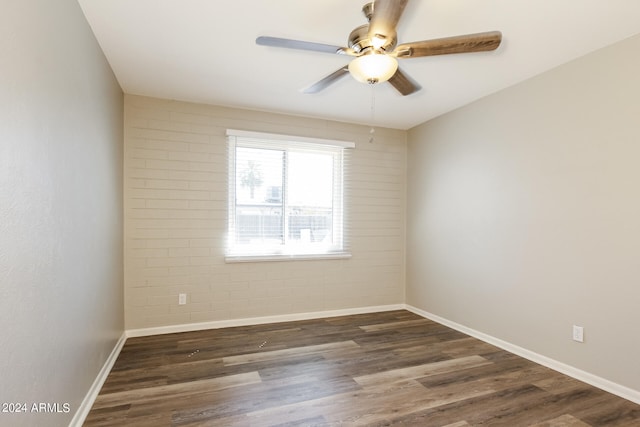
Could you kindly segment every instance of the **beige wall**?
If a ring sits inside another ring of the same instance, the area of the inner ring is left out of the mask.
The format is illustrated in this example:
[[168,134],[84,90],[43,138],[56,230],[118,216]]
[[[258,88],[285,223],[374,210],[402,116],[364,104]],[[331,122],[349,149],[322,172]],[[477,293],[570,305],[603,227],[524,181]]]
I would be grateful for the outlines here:
[[75,0],[16,0],[3,3],[0,17],[0,253],[0,402],[16,402],[33,403],[70,404],[70,413],[0,415],[0,425],[67,425],[123,332],[122,161],[123,97],[120,89]]
[[[369,128],[335,122],[125,95],[125,296],[126,328],[131,329],[213,321],[398,304],[404,301],[404,238],[406,153],[406,132],[378,129],[375,143],[369,143]],[[225,132],[227,128],[353,141],[357,144],[352,154],[353,172],[347,179],[349,187],[352,259],[247,263],[225,263],[224,250],[227,222],[227,165]],[[188,305],[178,305],[178,293],[188,293]]]
[[[411,130],[409,134],[408,191],[407,303],[432,313],[631,388],[640,391],[640,333],[640,97],[640,35],[570,63]],[[585,343],[571,341],[572,324],[584,326]]]

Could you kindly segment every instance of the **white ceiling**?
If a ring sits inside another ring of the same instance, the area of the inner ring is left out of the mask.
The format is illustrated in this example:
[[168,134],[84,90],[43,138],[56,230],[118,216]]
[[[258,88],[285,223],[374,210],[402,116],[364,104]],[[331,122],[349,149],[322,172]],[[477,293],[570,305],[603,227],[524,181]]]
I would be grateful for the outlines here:
[[351,30],[367,22],[360,11],[366,0],[118,0],[78,0],[122,88],[126,93],[314,117],[379,126],[406,129],[595,50],[640,33],[640,0],[411,0],[398,26],[399,43],[494,30],[503,32],[503,42],[497,51],[399,60],[401,68],[423,87],[420,92],[403,98],[387,83],[370,87],[347,76],[319,94],[302,94],[300,90],[348,63],[350,56],[256,46],[256,36],[267,35],[344,46]]

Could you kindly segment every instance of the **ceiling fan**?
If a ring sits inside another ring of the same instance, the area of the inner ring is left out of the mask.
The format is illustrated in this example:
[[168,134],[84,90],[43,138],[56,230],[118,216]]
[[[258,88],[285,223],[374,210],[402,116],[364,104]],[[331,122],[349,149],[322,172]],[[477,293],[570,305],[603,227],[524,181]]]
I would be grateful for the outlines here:
[[396,27],[409,0],[376,0],[365,5],[362,10],[369,23],[358,27],[349,34],[347,47],[343,47],[304,41],[264,36],[256,38],[257,45],[305,50],[345,55],[355,57],[350,63],[303,90],[304,93],[317,93],[349,73],[357,80],[369,84],[374,84],[387,81],[404,97],[420,90],[420,86],[398,68],[397,59],[412,58],[448,54],[480,52],[494,50],[501,44],[502,34],[498,31],[493,31],[406,43],[398,45]]

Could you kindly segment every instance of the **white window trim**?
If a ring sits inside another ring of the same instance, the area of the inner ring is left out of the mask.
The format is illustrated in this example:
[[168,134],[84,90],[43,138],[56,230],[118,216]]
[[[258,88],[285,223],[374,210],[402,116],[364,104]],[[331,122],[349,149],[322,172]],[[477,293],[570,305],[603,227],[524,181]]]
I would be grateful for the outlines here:
[[226,134],[228,136],[242,137],[260,139],[265,139],[277,141],[289,141],[314,144],[335,146],[345,148],[355,148],[355,143],[350,141],[333,140],[309,137],[302,137],[291,135],[277,134],[247,131],[232,129],[227,129]]
[[289,255],[285,254],[279,255],[239,255],[225,256],[225,263],[257,262],[292,261],[297,260],[317,260],[340,259],[348,259],[352,257],[350,252],[342,251],[344,252],[335,252],[319,254],[303,254],[295,255],[291,254]]
[[[234,210],[235,197],[231,195],[235,193],[235,153],[236,143],[228,137],[249,138],[282,142],[325,145],[349,149],[355,148],[354,142],[278,134],[227,129],[228,147],[230,151],[228,156],[229,164],[228,176],[229,180],[229,208],[228,221],[235,221],[235,216],[230,214]],[[302,253],[298,254],[284,253],[255,254],[249,253],[226,253],[225,262],[229,263],[303,260],[340,259],[351,259],[351,253],[343,247],[345,243],[344,208],[341,213],[342,227],[340,244],[344,250],[339,250],[314,253]],[[344,176],[342,176],[342,203],[344,205]],[[341,163],[339,173],[344,174],[344,163]],[[229,223],[228,230],[232,228]]]

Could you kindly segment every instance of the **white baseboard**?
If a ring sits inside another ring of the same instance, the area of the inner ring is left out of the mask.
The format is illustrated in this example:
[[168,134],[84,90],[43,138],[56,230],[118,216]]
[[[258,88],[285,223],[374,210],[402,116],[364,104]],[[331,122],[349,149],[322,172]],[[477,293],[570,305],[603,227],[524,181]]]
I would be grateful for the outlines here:
[[356,308],[314,312],[310,312],[281,315],[247,318],[195,323],[136,329],[131,329],[126,331],[127,337],[136,337],[203,330],[252,325],[314,319],[379,312],[405,309],[405,304],[397,304],[395,305],[373,306]]
[[633,402],[640,404],[640,391],[632,389],[558,361],[478,331],[415,307],[405,304],[404,308],[416,314],[493,345],[544,366],[606,391]]
[[127,337],[125,332],[123,332],[104,364],[79,407],[71,421],[68,427],[80,427],[82,426],[96,399],[119,354],[123,347]]

